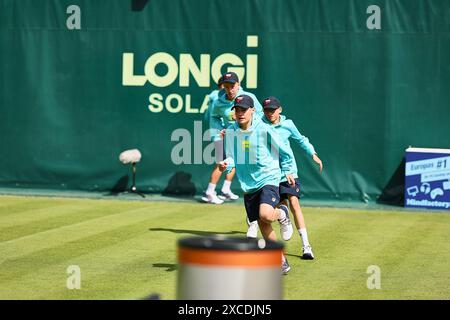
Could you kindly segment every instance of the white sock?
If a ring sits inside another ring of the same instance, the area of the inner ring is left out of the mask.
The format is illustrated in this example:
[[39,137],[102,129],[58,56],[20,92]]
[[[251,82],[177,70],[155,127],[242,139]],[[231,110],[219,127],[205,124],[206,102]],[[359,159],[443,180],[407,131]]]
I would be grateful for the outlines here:
[[231,183],[231,181],[225,180],[224,179],[223,185],[221,190],[222,192],[227,194],[228,193],[232,190],[230,189]]
[[308,246],[310,245],[308,239],[306,228],[302,228],[298,229],[298,231],[302,239],[303,243],[304,246]]
[[286,217],[286,212],[283,210],[281,209],[277,209],[280,211],[280,215],[278,220],[284,220]]
[[207,188],[206,193],[207,194],[211,195],[212,194],[215,192],[216,184],[209,183]]

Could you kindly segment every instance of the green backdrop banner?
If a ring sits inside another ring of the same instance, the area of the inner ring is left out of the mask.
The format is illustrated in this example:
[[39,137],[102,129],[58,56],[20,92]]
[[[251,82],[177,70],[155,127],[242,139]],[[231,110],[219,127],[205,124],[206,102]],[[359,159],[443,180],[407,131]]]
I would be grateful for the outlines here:
[[[0,186],[94,190],[117,190],[130,183],[131,169],[118,161],[119,154],[124,150],[136,148],[142,152],[142,160],[137,166],[137,184],[141,191],[180,194],[199,194],[206,188],[211,170],[210,142],[202,138],[207,126],[202,121],[208,96],[222,72],[233,70],[241,76],[243,87],[261,99],[274,94],[282,101],[284,114],[295,122],[301,133],[309,138],[324,163],[324,172],[320,174],[311,159],[298,147],[294,148],[304,195],[309,198],[374,200],[380,195],[399,165],[408,146],[442,148],[450,148],[450,2],[446,0],[283,0],[223,1],[201,0],[151,0],[147,1],[105,0],[88,1],[76,0],[0,0],[0,151]],[[239,193],[239,185],[236,180],[231,187]]]

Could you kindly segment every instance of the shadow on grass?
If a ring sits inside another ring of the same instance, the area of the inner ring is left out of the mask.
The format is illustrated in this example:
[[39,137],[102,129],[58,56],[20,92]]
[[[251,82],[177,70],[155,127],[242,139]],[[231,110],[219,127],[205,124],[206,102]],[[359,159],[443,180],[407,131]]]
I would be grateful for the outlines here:
[[217,232],[207,231],[190,230],[180,229],[160,228],[150,228],[149,231],[165,231],[175,233],[180,233],[178,234],[185,233],[200,236],[211,236],[219,234],[222,235],[233,235],[238,234],[238,235],[242,234],[246,234],[245,232],[239,231]]
[[176,271],[178,269],[178,265],[176,264],[159,263],[155,263],[151,266],[158,268],[166,268],[165,272],[166,271],[169,272]]
[[285,256],[288,256],[297,258],[301,258],[301,256],[299,255],[285,253]]
[[306,259],[301,256],[302,255],[295,254],[285,253],[284,255],[289,257],[293,257],[297,259],[300,258],[302,260],[314,261],[314,259]]

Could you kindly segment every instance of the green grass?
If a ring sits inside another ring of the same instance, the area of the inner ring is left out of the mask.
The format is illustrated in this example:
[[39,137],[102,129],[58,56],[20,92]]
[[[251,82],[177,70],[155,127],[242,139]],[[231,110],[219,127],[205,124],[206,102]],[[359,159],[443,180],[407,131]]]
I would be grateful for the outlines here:
[[[71,199],[0,196],[0,299],[140,299],[152,293],[159,294],[161,299],[175,299],[177,275],[176,241],[181,237],[216,233],[234,236],[245,236],[246,228],[243,204],[216,206],[193,203]],[[284,299],[450,299],[450,214],[441,212],[385,211],[304,207],[303,209],[316,259],[312,261],[300,260],[300,239],[297,233],[286,244],[285,250],[292,268],[290,273],[283,277]],[[66,271],[69,265],[78,265],[81,269],[81,290],[68,290],[66,286],[68,275]],[[367,269],[372,264],[381,268],[381,289],[368,290],[367,285]]]

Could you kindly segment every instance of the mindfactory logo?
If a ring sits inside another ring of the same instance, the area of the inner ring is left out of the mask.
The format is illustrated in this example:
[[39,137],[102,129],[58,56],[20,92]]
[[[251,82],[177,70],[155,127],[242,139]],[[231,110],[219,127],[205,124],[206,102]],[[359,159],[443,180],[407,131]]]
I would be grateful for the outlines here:
[[[208,106],[208,99],[210,88],[214,87],[223,72],[235,72],[238,76],[242,85],[248,89],[257,89],[258,75],[258,55],[254,53],[247,53],[244,59],[233,53],[223,53],[214,57],[207,53],[201,54],[197,57],[187,53],[181,53],[176,57],[166,52],[157,52],[150,55],[145,62],[135,62],[135,53],[127,52],[122,55],[122,86],[144,86],[149,83],[152,89],[148,99],[148,110],[154,113],[165,111],[172,113],[184,112],[189,113],[204,113]],[[157,88],[169,87],[192,88],[199,92],[198,88],[206,88],[203,97],[197,101],[194,107],[191,94],[182,95],[176,92],[166,95],[156,92]],[[258,48],[258,36],[248,34],[246,48]],[[162,69],[166,70],[164,74],[157,73]],[[144,70],[139,73],[134,70]]]

